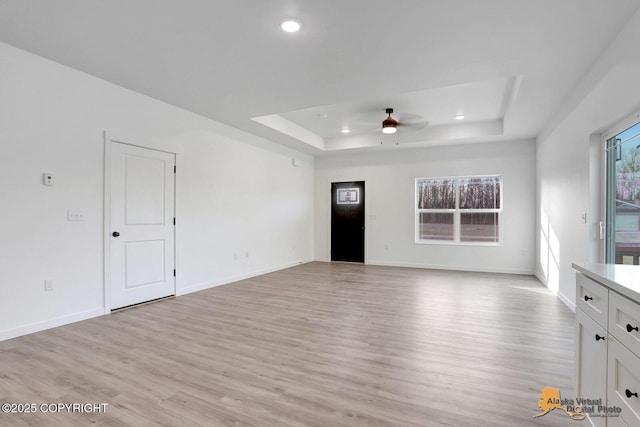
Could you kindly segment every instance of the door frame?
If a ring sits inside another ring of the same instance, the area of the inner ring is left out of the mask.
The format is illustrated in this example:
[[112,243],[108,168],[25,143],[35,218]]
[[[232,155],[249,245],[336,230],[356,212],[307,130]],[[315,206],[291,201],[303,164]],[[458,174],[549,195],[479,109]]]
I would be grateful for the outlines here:
[[[179,164],[180,154],[166,144],[161,144],[138,138],[124,135],[109,131],[104,131],[104,173],[103,216],[104,220],[103,225],[103,272],[104,294],[103,292],[104,313],[107,314],[111,313],[111,278],[110,264],[111,260],[110,254],[111,250],[111,197],[111,154],[113,143],[117,143],[157,151],[163,152],[175,155],[175,164],[177,169],[179,169]],[[177,223],[174,227],[174,241],[173,245],[174,263],[176,269],[178,272],[177,238],[178,234]],[[178,193],[178,175],[177,172],[174,176],[174,216],[179,216],[177,211],[178,205],[177,199]],[[177,273],[174,279],[174,295],[178,296],[178,283],[179,277]]]
[[366,184],[366,179],[355,178],[357,179],[328,179],[328,190],[327,192],[329,196],[328,203],[327,226],[327,250],[326,254],[328,262],[331,262],[331,238],[332,226],[331,222],[332,214],[332,183],[353,182],[363,182],[365,189],[364,221],[365,228],[364,233],[364,259],[363,264],[368,264],[368,231],[369,227],[368,216],[368,204],[366,201],[367,197]]
[[600,134],[600,153],[601,157],[600,161],[601,167],[600,208],[600,217],[604,223],[604,237],[600,243],[600,258],[598,262],[607,263],[609,239],[611,233],[608,215],[608,175],[607,154],[606,149],[608,140],[613,137],[640,122],[640,111],[635,111],[624,118],[608,128]]

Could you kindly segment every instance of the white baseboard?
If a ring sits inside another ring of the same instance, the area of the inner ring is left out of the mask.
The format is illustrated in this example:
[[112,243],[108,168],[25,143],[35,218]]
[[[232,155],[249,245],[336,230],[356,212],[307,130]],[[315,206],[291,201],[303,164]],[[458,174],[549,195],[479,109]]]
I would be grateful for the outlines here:
[[444,265],[416,264],[412,263],[401,263],[382,261],[377,261],[367,260],[366,264],[371,265],[397,267],[418,268],[427,269],[474,272],[507,274],[528,275],[533,275],[535,271],[528,269],[493,268],[473,267],[466,266]]
[[104,306],[87,311],[76,313],[26,325],[17,328],[0,331],[0,341],[1,341],[53,328],[100,316],[105,314]]
[[575,303],[571,302],[572,301],[563,294],[564,293],[558,292],[556,296],[559,299],[569,308],[575,313],[576,311],[576,307]]
[[[11,329],[4,330],[0,331],[0,341],[6,340],[17,337],[57,327],[100,316],[107,314],[109,312],[103,307],[86,311],[30,324]],[[230,283],[292,267],[313,261],[313,259],[307,259],[270,268],[269,268],[241,274],[216,281],[203,283],[182,289],[176,290],[176,296],[184,295],[190,293]]]
[[[0,341],[17,337],[100,316],[105,314],[105,308],[101,307],[90,310],[26,325],[17,328],[0,331]],[[314,261],[323,262],[331,262],[327,259],[317,257],[299,261],[228,277],[214,281],[206,282],[176,290],[176,296],[183,295],[235,282],[257,276],[289,268]],[[501,269],[465,267],[440,265],[426,265],[420,264],[367,261],[366,264],[371,265],[416,268],[461,271],[530,275],[534,274],[546,286],[545,280],[537,272],[515,269]],[[564,294],[558,293],[557,297],[571,309],[575,312],[575,306]]]
[[[364,264],[368,265],[397,267],[431,269],[441,270],[462,271],[472,272],[495,273],[507,274],[528,275],[534,275],[534,271],[527,269],[502,269],[460,266],[442,265],[419,264],[413,263],[401,263],[384,261],[366,260]],[[313,261],[322,262],[331,262],[331,259],[316,257]]]
[[[575,313],[576,309],[576,305],[568,298],[562,293],[558,291],[559,292],[554,292],[555,296],[559,299],[570,309]],[[548,284],[546,279],[540,272],[536,271],[535,276],[545,287],[549,288]]]
[[301,265],[313,261],[313,259],[306,259],[296,262],[288,263],[282,265],[240,274],[233,276],[223,278],[218,280],[201,283],[176,290],[176,296],[179,296],[208,289],[215,287],[233,283],[238,281],[247,279],[261,275]]

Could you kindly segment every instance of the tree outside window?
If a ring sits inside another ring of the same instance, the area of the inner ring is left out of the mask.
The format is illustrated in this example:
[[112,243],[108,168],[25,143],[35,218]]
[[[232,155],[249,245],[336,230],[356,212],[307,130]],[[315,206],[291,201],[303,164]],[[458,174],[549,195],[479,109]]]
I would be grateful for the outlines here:
[[501,243],[502,183],[502,176],[496,175],[483,176],[435,178],[416,178],[416,243],[482,244],[495,245]]

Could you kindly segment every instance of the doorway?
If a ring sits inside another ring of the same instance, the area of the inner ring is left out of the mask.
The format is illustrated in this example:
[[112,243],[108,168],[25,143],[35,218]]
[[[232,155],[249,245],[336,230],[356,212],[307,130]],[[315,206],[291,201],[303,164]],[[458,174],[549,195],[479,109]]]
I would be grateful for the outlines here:
[[605,210],[606,220],[605,251],[607,263],[640,265],[640,121],[606,140],[606,206]]
[[363,180],[354,182],[337,182],[331,184],[331,261],[355,262],[364,263],[365,233],[365,184]]
[[107,218],[105,225],[105,251],[107,255],[106,272],[106,294],[107,306],[112,310],[164,297],[175,295],[175,238],[174,234],[175,218],[175,154],[108,140],[105,200],[105,211]]

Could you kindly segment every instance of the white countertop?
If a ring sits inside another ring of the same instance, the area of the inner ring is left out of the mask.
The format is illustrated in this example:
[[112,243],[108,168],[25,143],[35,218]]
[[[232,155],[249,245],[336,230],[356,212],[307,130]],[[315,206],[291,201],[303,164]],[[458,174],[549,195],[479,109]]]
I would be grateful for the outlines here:
[[583,262],[585,263],[572,263],[573,268],[594,280],[604,285],[620,294],[640,303],[640,266],[634,265],[606,264]]

